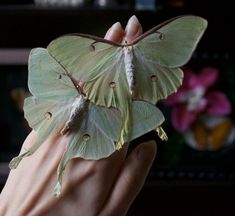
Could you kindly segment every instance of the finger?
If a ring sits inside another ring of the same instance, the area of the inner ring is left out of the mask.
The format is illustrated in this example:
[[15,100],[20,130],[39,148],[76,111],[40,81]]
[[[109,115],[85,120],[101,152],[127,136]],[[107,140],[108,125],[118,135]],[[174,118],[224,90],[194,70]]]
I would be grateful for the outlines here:
[[145,181],[147,175],[154,160],[156,153],[156,145],[154,141],[149,141],[151,142],[144,143],[138,146],[131,154],[126,160],[114,185],[113,190],[108,200],[105,208],[101,215],[125,215],[131,204],[141,189]]
[[134,39],[142,34],[142,27],[137,18],[134,14],[129,20],[125,29],[125,33],[122,43],[131,43]]
[[[73,204],[75,209],[80,209],[79,215],[97,215],[97,211],[102,208],[115,181],[117,175],[116,174],[120,169],[120,164],[124,161],[127,149],[127,145],[124,145],[123,148],[116,152],[106,159],[102,159],[98,161],[92,160],[84,160],[80,158],[72,159],[68,165],[65,170],[64,176],[63,189],[61,196],[59,198],[52,200],[49,196],[45,198],[40,202],[43,207],[43,213],[38,210],[41,206],[36,206],[32,214],[33,215],[34,211],[38,213],[34,215],[44,215],[45,212],[51,209],[52,213],[49,215],[55,215],[59,208],[61,215],[66,215],[66,212],[70,212]],[[72,203],[71,202],[72,199],[76,199],[76,202]]]
[[28,135],[24,142],[22,146],[21,152],[19,153],[22,153],[32,146],[35,141],[36,134],[34,130],[32,130]]
[[[63,153],[64,149],[63,145],[58,144],[63,141],[57,138],[56,135],[53,135],[43,143],[43,145],[32,155],[24,159],[16,170],[12,170],[9,175],[6,185],[5,184],[6,192],[3,188],[3,192],[10,200],[13,199],[14,203],[12,204],[12,208],[16,207],[20,204],[20,208],[18,207],[19,212],[27,212],[33,209],[34,205],[38,204],[40,199],[47,196],[53,198],[50,196],[51,190],[46,192],[49,183],[53,178],[60,159]],[[35,132],[31,132],[25,142],[30,144],[35,135]],[[56,149],[50,148],[53,144],[58,147]],[[19,196],[14,197],[16,192]],[[26,213],[22,213],[22,215],[26,215]]]
[[121,22],[118,22],[112,25],[112,26],[107,32],[104,38],[108,40],[110,40],[116,42],[120,42],[122,40],[124,33],[124,31],[120,23]]
[[[22,147],[20,153],[20,154],[26,151],[31,148],[34,144],[36,140],[36,133],[34,129],[28,134],[28,135],[25,140],[23,144],[22,143]],[[61,138],[61,134],[60,133],[61,129],[58,129],[55,133],[51,135],[48,139],[52,140],[49,142],[43,141],[48,144],[44,144],[43,142],[42,146],[44,146],[41,148],[45,148],[46,152],[48,148],[46,148],[47,145],[50,149],[55,142],[57,142],[58,139]]]

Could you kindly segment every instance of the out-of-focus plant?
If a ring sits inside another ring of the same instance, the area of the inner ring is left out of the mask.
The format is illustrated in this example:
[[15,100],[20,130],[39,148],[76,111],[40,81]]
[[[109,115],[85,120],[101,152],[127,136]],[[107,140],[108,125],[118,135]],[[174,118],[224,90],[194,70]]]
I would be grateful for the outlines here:
[[187,68],[183,70],[185,77],[182,85],[178,92],[172,95],[165,101],[165,105],[172,106],[171,118],[172,124],[176,131],[182,132],[188,144],[196,149],[205,150],[203,149],[212,150],[217,150],[223,147],[231,138],[231,134],[233,130],[233,125],[231,121],[227,116],[231,113],[231,106],[230,102],[225,94],[218,90],[211,90],[211,88],[216,82],[220,73],[217,68],[207,67],[196,73]]

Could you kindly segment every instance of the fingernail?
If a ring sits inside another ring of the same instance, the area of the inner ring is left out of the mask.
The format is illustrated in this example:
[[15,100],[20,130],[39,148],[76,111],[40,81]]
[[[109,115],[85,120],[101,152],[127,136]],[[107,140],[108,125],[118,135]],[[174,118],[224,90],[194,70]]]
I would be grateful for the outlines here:
[[129,20],[126,27],[126,35],[129,36],[135,36],[139,30],[140,26],[140,24],[136,16],[134,14]]
[[121,22],[116,22],[116,23],[112,25],[111,29],[114,31],[120,31],[121,28],[122,30],[122,27],[120,23]]
[[113,37],[114,34],[115,36],[116,37],[121,37],[119,36],[123,34],[123,30],[121,25],[120,22],[115,22],[117,23],[113,24],[106,34],[105,37],[107,39],[109,39]]

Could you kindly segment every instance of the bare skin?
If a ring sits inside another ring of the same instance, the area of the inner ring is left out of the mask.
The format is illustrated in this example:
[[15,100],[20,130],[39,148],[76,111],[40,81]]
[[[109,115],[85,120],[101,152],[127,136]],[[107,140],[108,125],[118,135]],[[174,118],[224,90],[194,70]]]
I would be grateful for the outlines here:
[[[73,159],[68,165],[64,173],[62,195],[58,198],[53,197],[52,193],[56,180],[56,170],[60,159],[65,149],[66,138],[61,136],[59,132],[44,143],[37,152],[22,161],[16,170],[11,171],[5,186],[0,195],[0,216],[37,216],[46,215],[91,216],[125,216],[130,206],[142,187],[156,154],[156,145],[153,141],[141,144],[126,158],[127,144],[120,150],[116,152],[108,158],[96,161],[80,159]],[[131,41],[142,33],[142,27],[134,15],[129,21],[124,31],[119,23],[115,23],[107,32],[105,38],[117,42],[126,41]],[[35,139],[35,133],[33,130],[26,139],[22,147],[22,151],[32,145]]]

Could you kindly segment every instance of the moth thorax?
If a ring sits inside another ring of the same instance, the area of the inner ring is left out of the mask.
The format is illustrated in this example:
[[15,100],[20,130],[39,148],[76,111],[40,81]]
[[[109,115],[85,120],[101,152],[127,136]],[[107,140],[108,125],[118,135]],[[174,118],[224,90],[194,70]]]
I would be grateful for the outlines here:
[[76,97],[71,107],[71,110],[70,115],[68,120],[65,124],[65,125],[61,131],[62,136],[63,135],[72,131],[74,131],[80,128],[83,118],[84,115],[87,111],[88,107],[88,103],[84,97],[80,95],[81,96]]
[[133,93],[135,81],[134,72],[134,67],[135,69],[133,62],[133,51],[132,46],[127,46],[123,48],[124,50],[124,59],[125,71],[128,84],[129,90],[131,94]]

